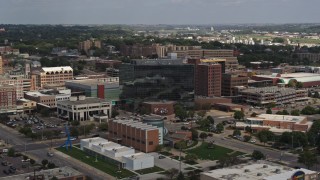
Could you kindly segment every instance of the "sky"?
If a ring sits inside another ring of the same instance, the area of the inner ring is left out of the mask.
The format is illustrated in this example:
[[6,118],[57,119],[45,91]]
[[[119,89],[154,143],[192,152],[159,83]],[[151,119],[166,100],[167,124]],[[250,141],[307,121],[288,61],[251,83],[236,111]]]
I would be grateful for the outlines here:
[[320,23],[320,12],[318,9],[320,6],[320,0],[0,0],[0,24],[219,24],[244,23]]

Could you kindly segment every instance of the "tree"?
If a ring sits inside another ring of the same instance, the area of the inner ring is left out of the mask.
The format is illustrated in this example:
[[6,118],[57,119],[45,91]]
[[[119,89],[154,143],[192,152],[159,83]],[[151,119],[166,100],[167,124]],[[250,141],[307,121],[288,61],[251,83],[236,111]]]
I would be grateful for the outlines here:
[[216,129],[218,133],[219,133],[223,132],[224,128],[224,127],[222,123],[218,123],[220,124],[217,124]]
[[241,136],[241,131],[238,129],[237,129],[233,131],[233,136]]
[[171,180],[173,179],[175,175],[179,172],[179,170],[174,168],[170,168],[172,169],[169,169],[165,171],[165,175]]
[[30,159],[30,164],[33,165],[35,164],[35,160],[34,159]]
[[296,88],[303,88],[303,83],[301,82],[297,82],[296,84]]
[[282,113],[282,115],[289,115],[289,112],[287,110],[283,110]]
[[192,118],[193,120],[195,113],[195,112],[191,110],[192,111],[188,111],[188,117]]
[[207,116],[207,120],[209,121],[211,125],[214,125],[215,122],[213,118],[211,117],[213,116]]
[[157,145],[155,151],[157,152],[161,152],[163,148],[163,145]]
[[243,112],[241,111],[235,111],[234,116],[233,115],[234,119],[240,120],[244,119],[244,115],[245,116]]
[[177,180],[185,180],[184,174],[180,171],[177,177]]
[[108,131],[108,124],[106,123],[101,123],[101,125],[100,123],[98,127],[100,131]]
[[258,160],[265,159],[265,155],[260,151],[256,150],[254,150],[252,154],[252,158],[255,160]]
[[208,134],[203,132],[201,132],[199,136],[202,140],[203,142],[204,140],[205,139],[208,137]]
[[53,163],[49,162],[47,166],[48,166],[48,169],[53,169],[57,166]]
[[272,112],[271,108],[269,108],[266,110],[266,114],[272,114]]
[[300,111],[297,109],[295,109],[291,111],[291,115],[294,116],[300,116]]
[[74,127],[71,127],[70,130],[70,135],[74,137],[78,137],[79,136],[79,132],[78,128]]
[[298,162],[304,164],[309,169],[313,166],[318,163],[317,157],[316,154],[311,152],[307,150],[305,150],[305,151],[300,154],[299,153]]
[[15,155],[15,149],[13,148],[9,148],[9,149],[7,153],[8,156],[10,157],[14,157]]
[[206,112],[207,111],[202,110],[200,111],[198,111],[197,114],[198,116],[203,117],[205,116]]
[[111,115],[112,113],[111,117],[114,118],[119,115],[119,112],[115,109],[113,107],[112,111]]
[[177,149],[186,149],[187,147],[187,142],[183,140],[182,140],[178,142],[173,146]]
[[246,132],[251,133],[252,133],[252,128],[250,126],[246,126],[245,129]]
[[273,140],[275,135],[271,131],[267,130],[264,130],[260,131],[257,135],[258,139],[265,144],[266,143],[269,141]]
[[188,114],[186,110],[185,111],[185,107],[184,109],[181,105],[176,105],[174,108],[175,116],[179,118],[181,120],[183,120],[188,117]]
[[46,167],[48,163],[49,163],[47,159],[43,159],[41,163],[42,163],[43,167]]
[[301,114],[308,115],[312,115],[317,113],[316,109],[310,106],[308,106],[304,107],[301,111]]
[[244,138],[244,142],[249,142],[251,140],[252,136],[245,135]]
[[318,91],[315,91],[314,95],[312,96],[315,98],[320,98],[320,95]]
[[198,131],[194,128],[191,129],[192,135],[192,140],[197,140],[199,136]]
[[251,115],[251,117],[256,117],[258,114],[255,112],[254,111]]
[[196,161],[198,159],[196,155],[194,154],[187,154],[185,157],[185,161],[190,163],[191,161],[191,163]]

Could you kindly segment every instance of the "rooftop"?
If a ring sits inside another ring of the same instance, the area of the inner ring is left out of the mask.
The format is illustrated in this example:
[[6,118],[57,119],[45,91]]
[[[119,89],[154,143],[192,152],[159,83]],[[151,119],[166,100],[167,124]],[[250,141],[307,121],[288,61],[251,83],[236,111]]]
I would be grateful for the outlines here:
[[76,80],[66,81],[67,85],[69,83],[85,85],[90,86],[94,85],[95,86],[99,84],[119,84],[119,78],[117,77],[109,77],[111,78],[106,78],[90,79],[86,79]]
[[[227,168],[218,169],[203,173],[204,175],[212,177],[216,179],[227,180],[262,180],[266,177],[272,176],[274,175],[278,175],[284,172],[288,172],[293,170],[294,169],[288,167],[272,163],[265,161],[258,161],[257,163],[253,163],[243,164],[238,165]],[[289,177],[285,179],[288,179],[292,176],[289,176]]]
[[274,93],[279,93],[284,94],[293,93],[297,91],[293,88],[289,88],[273,86],[272,87],[268,87],[254,88],[249,88],[242,91],[243,92],[250,93],[254,93],[265,94],[269,93],[273,94]]
[[150,155],[145,153],[136,153],[134,154],[122,156],[128,158],[132,160],[141,159],[153,157],[153,156]]
[[58,104],[67,105],[65,106],[70,105],[82,105],[87,104],[102,103],[111,103],[108,101],[103,99],[95,98],[87,98],[89,97],[85,98],[84,100],[78,100],[74,101],[70,100],[66,101],[59,101],[57,102]]
[[69,66],[62,66],[60,67],[42,67],[42,69],[44,72],[48,72],[63,71],[73,71],[73,69]]
[[174,101],[147,101],[142,103],[149,104],[173,104],[176,102]]
[[133,127],[138,128],[149,130],[157,130],[157,127],[150,125],[149,125],[145,123],[140,122],[131,120],[114,120],[112,121],[120,124],[125,124],[125,125]]
[[304,116],[297,116],[283,115],[267,114],[261,114],[256,117],[251,117],[246,119],[251,120],[262,120],[279,121],[297,122],[300,122],[307,118]]
[[[42,175],[44,176],[44,179],[50,179],[55,176],[56,177],[59,179],[65,179],[69,177],[71,177],[83,175],[82,173],[70,167],[67,166],[63,167],[46,170],[36,171],[36,174],[37,176]],[[29,179],[26,177],[30,176],[32,177],[34,176],[34,172],[29,172],[31,173],[27,173],[10,176],[2,177],[0,179],[5,180],[9,179],[12,180],[22,180]]]

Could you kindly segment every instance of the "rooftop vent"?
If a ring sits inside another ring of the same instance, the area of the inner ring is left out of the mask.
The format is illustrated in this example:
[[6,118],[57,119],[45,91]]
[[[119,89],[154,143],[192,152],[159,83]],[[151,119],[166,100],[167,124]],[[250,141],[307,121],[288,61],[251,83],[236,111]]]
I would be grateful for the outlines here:
[[244,172],[250,172],[250,170],[249,169],[245,169]]
[[257,176],[262,176],[262,173],[257,173]]
[[268,165],[263,165],[263,168],[268,168]]

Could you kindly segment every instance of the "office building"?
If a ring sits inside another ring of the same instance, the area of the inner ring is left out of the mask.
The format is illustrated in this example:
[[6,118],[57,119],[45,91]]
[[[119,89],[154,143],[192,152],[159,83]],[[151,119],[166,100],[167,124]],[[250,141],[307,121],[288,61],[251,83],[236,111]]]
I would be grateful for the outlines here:
[[237,73],[229,72],[231,73],[222,74],[222,93],[221,91],[222,96],[232,96],[236,95],[234,87],[239,86],[248,86],[248,78],[246,74],[247,73]]
[[119,78],[117,77],[110,77],[108,78],[89,79],[77,80],[67,81],[65,84],[66,87],[72,90],[73,93],[80,93],[88,97],[93,97],[103,99],[110,101],[114,104],[118,101],[119,101],[119,97],[121,93],[119,82]]
[[92,156],[96,157],[100,159],[104,159],[108,161],[108,162],[112,162],[116,165],[120,164],[122,168],[125,168],[129,170],[137,170],[154,167],[154,157],[150,155],[141,152],[136,154],[134,148],[125,147],[113,142],[111,142],[99,137],[94,138],[82,139],[81,138],[80,145],[80,149]]
[[120,48],[120,54],[124,56],[128,56],[136,58],[147,57],[151,58],[152,56],[156,57],[156,47],[153,45],[149,45],[136,44],[132,45],[121,45]]
[[1,54],[0,57],[0,75],[2,75],[4,73],[3,68],[3,62]]
[[307,132],[310,127],[311,127],[312,123],[313,122],[308,122],[307,117],[303,116],[293,116],[285,115],[265,114],[261,114],[254,117],[249,117],[245,119],[245,121],[240,122],[236,122],[236,128],[240,128],[251,127],[254,131],[267,130],[277,133],[288,132],[294,131]]
[[183,59],[179,59],[175,60],[169,59],[156,60],[152,59],[146,60],[134,60],[129,64],[122,64],[120,67],[120,71],[119,76],[120,84],[123,85],[123,98],[135,98],[139,97],[143,98],[153,96],[157,94],[159,99],[168,99],[168,97],[162,98],[161,94],[167,95],[171,98],[177,98],[175,92],[183,93],[184,92],[190,92],[194,90],[194,65],[190,64],[185,64]]
[[5,76],[1,76],[0,79],[0,85],[11,85],[15,87],[16,91],[16,99],[20,99],[24,97],[23,92],[24,86],[23,84],[24,80],[22,79],[12,79],[9,77]]
[[16,90],[15,86],[6,84],[2,84],[1,86],[0,84],[0,112],[3,111],[10,110],[14,110],[16,107]]
[[59,117],[66,119],[69,121],[82,121],[98,119],[107,119],[111,117],[111,105],[109,101],[97,98],[87,98],[84,96],[79,96],[79,98],[75,97],[70,97],[70,100],[62,101],[58,101],[57,104],[57,113]]
[[242,97],[243,101],[244,101],[249,104],[265,106],[269,104],[274,103],[278,105],[288,104],[293,103],[297,101],[308,101],[308,97],[307,90],[303,89],[297,89],[273,86],[271,87],[254,88],[250,88],[240,91],[239,93]]
[[132,147],[138,150],[146,153],[155,151],[157,146],[163,141],[163,133],[161,133],[162,129],[157,128],[157,127],[136,121],[130,120],[109,120],[108,123],[108,139],[127,146]]
[[90,49],[95,48],[99,48],[100,50],[101,46],[101,41],[93,39],[89,39],[91,40],[87,40],[79,43],[79,50],[82,50],[86,52],[87,53]]
[[158,115],[163,116],[173,115],[174,113],[174,106],[175,102],[173,101],[150,101],[146,102],[143,102],[141,106],[145,108],[147,112]]
[[217,96],[217,97],[221,96],[221,64],[217,63],[201,63],[203,64],[199,64],[196,66],[195,85],[195,95],[202,96],[209,96],[207,97]]
[[36,83],[37,87],[43,88],[46,85],[59,86],[63,86],[65,85],[65,81],[72,80],[73,78],[73,69],[69,66],[66,66],[62,67],[42,67],[40,71],[33,71],[33,74],[36,75]]
[[213,170],[206,172],[200,173],[200,179],[203,180],[261,180],[294,180],[298,179],[309,180],[317,180],[319,176],[318,172],[309,170],[303,168],[299,169],[295,169],[282,165],[273,163],[266,161],[258,161],[256,162],[250,162],[246,164],[242,164],[236,165],[229,167]]
[[12,175],[1,177],[0,180],[8,180],[6,179],[15,180],[46,180],[53,179],[54,176],[57,180],[86,180],[86,175],[70,167],[66,166],[63,166],[65,167],[61,167],[52,169],[43,169],[39,171],[34,171],[27,173]]
[[49,108],[53,108],[57,107],[57,102],[60,101],[65,101],[70,99],[71,95],[71,90],[69,89],[42,89],[44,90],[34,91],[29,91],[24,94],[25,99],[32,100],[30,101],[35,101],[38,105]]

